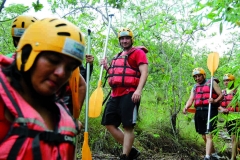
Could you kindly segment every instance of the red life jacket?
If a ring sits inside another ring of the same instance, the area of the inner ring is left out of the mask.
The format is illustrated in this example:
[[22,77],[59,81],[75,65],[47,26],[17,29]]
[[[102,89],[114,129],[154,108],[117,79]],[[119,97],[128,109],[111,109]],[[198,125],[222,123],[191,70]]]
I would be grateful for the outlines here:
[[114,57],[108,70],[108,82],[109,84],[112,88],[117,87],[133,87],[137,88],[137,86],[138,86],[141,74],[138,68],[132,68],[128,62],[128,58],[130,54],[131,54],[138,49],[142,49],[146,54],[148,51],[145,47],[134,47],[130,49],[127,54],[123,55],[120,54],[123,52],[121,52]]
[[75,137],[77,133],[76,124],[69,114],[65,107],[59,103],[55,103],[58,107],[60,113],[59,117],[59,121],[56,128],[52,131],[48,130],[44,121],[37,111],[32,108],[11,86],[7,80],[5,75],[0,71],[0,95],[5,107],[8,109],[15,118],[10,130],[7,135],[0,143],[0,159],[17,160],[46,160],[44,159],[53,160],[72,160],[74,156],[75,142]]
[[228,107],[229,111],[236,111],[234,112],[238,111],[238,106],[235,107],[235,110],[233,107],[229,106],[228,106],[231,102],[233,98],[236,93],[236,90],[233,91],[228,94],[227,93],[225,88],[224,90],[222,90],[223,95],[224,97],[221,103],[221,106],[225,108]]
[[[198,107],[207,106],[209,104],[208,100],[210,97],[210,88],[211,80],[206,80],[205,83],[201,84],[195,84],[194,89],[194,107]],[[218,97],[218,96],[214,90],[213,88],[212,93],[212,98],[215,99]]]
[[5,117],[5,109],[6,109],[3,102],[2,98],[0,96],[0,125],[1,129],[0,134],[0,142],[1,144],[1,140],[4,139],[4,138],[10,129],[11,125],[11,121],[10,123]]

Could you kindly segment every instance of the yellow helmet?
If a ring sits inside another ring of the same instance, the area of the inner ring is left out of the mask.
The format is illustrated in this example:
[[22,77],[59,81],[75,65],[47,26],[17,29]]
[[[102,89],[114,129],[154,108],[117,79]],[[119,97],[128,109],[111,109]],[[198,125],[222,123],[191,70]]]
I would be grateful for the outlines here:
[[121,37],[127,36],[131,37],[132,43],[133,41],[133,36],[134,36],[132,31],[128,28],[122,28],[118,33],[118,39]]
[[235,79],[235,78],[232,74],[228,73],[226,74],[224,74],[223,79],[224,80],[230,80],[234,81]]
[[37,21],[38,21],[38,19],[32,16],[27,16],[21,15],[17,17],[16,17],[13,22],[12,25],[11,33],[13,37],[21,37],[26,29],[33,23]]
[[199,74],[205,75],[204,76],[205,79],[206,75],[206,74],[203,68],[198,67],[198,68],[193,69],[192,74],[192,76]]
[[[85,43],[84,37],[78,27],[66,20],[53,18],[46,18],[33,24],[28,28],[21,38],[18,46],[16,51],[17,53],[17,66],[19,71],[23,67],[23,71],[27,71],[30,69],[39,53],[43,51],[51,51],[60,53],[71,57],[81,62],[84,57]],[[32,48],[30,55],[25,63],[22,62],[22,49],[26,44],[30,44]]]

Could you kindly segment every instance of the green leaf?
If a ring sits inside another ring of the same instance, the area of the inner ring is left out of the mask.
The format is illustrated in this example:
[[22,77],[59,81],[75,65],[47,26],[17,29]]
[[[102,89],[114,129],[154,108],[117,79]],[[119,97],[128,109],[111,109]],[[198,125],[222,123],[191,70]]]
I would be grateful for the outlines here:
[[185,34],[192,34],[193,32],[193,30],[187,30],[186,29]]
[[213,22],[218,22],[222,20],[222,18],[218,18],[216,19],[215,19],[211,22],[215,23]]
[[206,18],[213,20],[215,18],[216,14],[211,12],[210,13],[206,15]]
[[35,12],[40,11],[43,7],[44,6],[40,3],[39,2],[35,3],[33,1],[32,5],[34,8]]
[[159,138],[161,136],[158,134],[154,134],[152,135],[156,138]]
[[223,26],[222,21],[220,24],[220,34],[222,34]]

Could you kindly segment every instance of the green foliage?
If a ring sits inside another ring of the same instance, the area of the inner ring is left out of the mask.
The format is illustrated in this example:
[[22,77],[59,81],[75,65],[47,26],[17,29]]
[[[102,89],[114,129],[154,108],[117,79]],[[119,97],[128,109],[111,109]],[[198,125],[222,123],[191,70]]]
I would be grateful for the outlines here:
[[[196,5],[197,7],[194,11],[200,13],[198,12],[202,11],[206,18],[212,21],[210,22],[213,23],[220,21],[225,22],[223,21],[231,23],[234,26],[239,26],[240,6],[238,1],[226,0],[209,0],[205,3],[201,3],[201,1],[197,1]],[[220,25],[220,34],[221,32],[221,26],[222,22]]]
[[[183,153],[192,153],[194,149],[188,146],[197,144],[196,148],[200,145],[204,145],[200,136],[196,134],[192,121],[193,115],[184,116],[180,114],[190,94],[192,87],[195,83],[191,75],[192,70],[197,67],[203,67],[207,73],[207,78],[210,78],[210,73],[207,68],[206,62],[210,50],[208,47],[212,44],[199,48],[198,43],[203,40],[216,36],[215,31],[208,37],[206,33],[211,24],[215,23],[219,23],[219,32],[222,33],[227,29],[224,25],[226,21],[234,25],[235,22],[240,23],[235,14],[238,9],[239,5],[229,1],[220,1],[216,0],[205,3],[197,3],[197,8],[189,1],[182,0],[178,1],[140,0],[136,1],[118,0],[101,1],[99,0],[83,0],[79,1],[75,0],[47,0],[51,7],[52,12],[70,21],[79,27],[87,39],[87,29],[91,29],[92,33],[91,36],[92,40],[91,53],[95,56],[94,69],[90,84],[90,94],[96,89],[100,72],[99,61],[102,57],[106,38],[108,19],[108,14],[114,13],[113,21],[109,37],[107,52],[107,56],[109,61],[121,50],[116,34],[119,28],[124,27],[128,27],[134,31],[134,46],[146,46],[150,52],[147,55],[149,63],[149,76],[142,95],[140,110],[140,121],[136,129],[136,146],[150,152],[144,154],[157,153],[165,152],[163,144],[169,147],[168,143],[173,144],[172,146],[176,152],[180,150]],[[233,73],[236,77],[240,76],[239,68],[240,58],[239,42],[240,40],[239,32],[233,31],[223,43],[227,46],[232,48],[225,52],[221,55],[219,67],[214,76],[221,78],[227,72]],[[103,126],[100,125],[101,117],[89,120],[89,141],[92,151],[101,151],[116,154],[121,150],[121,148]],[[27,6],[16,4],[3,9],[1,15],[0,34],[0,52],[6,54],[14,51],[10,31],[12,19],[30,8]],[[41,10],[43,6],[37,2],[32,4],[36,11]],[[111,88],[107,85],[103,88],[105,97]],[[79,119],[84,123],[84,108]],[[236,99],[239,101],[240,94],[236,94]],[[205,17],[212,22],[209,23],[204,20]],[[228,10],[224,9],[231,4],[231,6]],[[222,81],[219,85],[223,88]],[[103,74],[103,82],[104,80],[105,71]],[[149,151],[148,148],[152,149],[154,151]],[[238,81],[235,86],[239,86]],[[210,11],[206,10],[210,7]]]
[[126,0],[107,0],[107,3],[114,8],[120,9],[124,7],[124,2],[125,4]]
[[21,4],[12,4],[7,7],[3,8],[2,12],[0,14],[0,21],[1,19],[0,28],[0,53],[3,54],[7,54],[12,53],[15,51],[15,47],[13,45],[11,34],[11,32],[12,20],[19,15],[20,15],[29,9],[29,7]]
[[41,10],[43,7],[43,5],[37,1],[37,3],[34,3],[33,1],[32,6],[33,6],[35,11],[38,12],[36,11],[41,11]]
[[[2,13],[0,14],[5,14],[6,16],[6,18],[10,18],[23,13],[25,11],[29,9],[29,7],[22,4],[12,4],[10,5],[8,6],[10,7],[5,7]],[[3,18],[4,17],[0,18],[3,19]]]

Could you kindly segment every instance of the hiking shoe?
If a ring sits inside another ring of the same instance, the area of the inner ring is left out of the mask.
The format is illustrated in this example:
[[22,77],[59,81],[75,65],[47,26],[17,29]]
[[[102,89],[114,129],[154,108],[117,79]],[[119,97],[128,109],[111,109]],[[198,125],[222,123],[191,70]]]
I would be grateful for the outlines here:
[[211,157],[207,158],[208,157],[204,157],[204,160],[211,160]]
[[212,154],[211,157],[212,160],[220,160],[222,158],[217,154]]
[[120,160],[129,160],[127,156],[125,155],[127,154],[123,154],[121,155],[120,156]]
[[130,152],[128,158],[130,159],[128,160],[132,160],[137,159],[137,158],[140,154],[140,152],[135,148],[133,146]]

